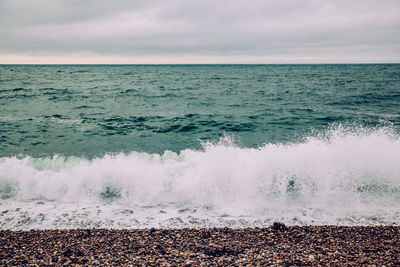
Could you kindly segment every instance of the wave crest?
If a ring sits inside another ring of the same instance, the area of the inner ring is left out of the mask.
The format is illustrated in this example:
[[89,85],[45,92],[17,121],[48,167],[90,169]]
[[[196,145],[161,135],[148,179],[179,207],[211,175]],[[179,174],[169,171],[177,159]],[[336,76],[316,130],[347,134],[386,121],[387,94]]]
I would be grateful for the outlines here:
[[198,209],[204,212],[222,215],[264,218],[280,214],[282,218],[291,212],[309,211],[303,218],[304,223],[337,222],[344,212],[350,214],[367,214],[372,216],[385,212],[397,220],[400,215],[393,211],[400,207],[400,137],[389,128],[350,130],[340,126],[322,135],[306,138],[304,142],[285,144],[265,144],[257,148],[247,148],[238,146],[233,136],[225,135],[217,143],[205,142],[202,150],[185,149],[179,153],[165,151],[162,155],[134,152],[127,154],[108,154],[103,157],[89,160],[84,158],[59,156],[40,158],[22,157],[1,158],[0,163],[0,198],[9,201],[29,201],[38,199],[65,203],[112,203],[129,207],[139,207],[172,206],[179,210],[183,208]]

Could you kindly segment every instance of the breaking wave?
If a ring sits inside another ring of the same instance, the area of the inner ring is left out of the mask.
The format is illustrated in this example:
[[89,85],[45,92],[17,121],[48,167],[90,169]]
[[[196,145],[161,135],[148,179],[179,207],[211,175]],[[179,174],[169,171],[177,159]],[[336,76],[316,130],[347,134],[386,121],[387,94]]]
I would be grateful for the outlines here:
[[233,136],[226,135],[217,142],[204,142],[201,150],[187,149],[178,153],[166,151],[162,154],[154,154],[134,152],[127,154],[108,154],[100,158],[91,159],[57,156],[40,158],[22,157],[0,158],[0,206],[1,216],[0,229],[10,229],[88,227],[149,227],[234,226],[265,225],[277,220],[290,224],[339,224],[346,225],[369,224],[398,224],[400,220],[400,136],[392,128],[367,129],[363,128],[351,129],[339,126],[323,134],[306,138],[303,142],[282,144],[265,144],[257,148],[240,147]]

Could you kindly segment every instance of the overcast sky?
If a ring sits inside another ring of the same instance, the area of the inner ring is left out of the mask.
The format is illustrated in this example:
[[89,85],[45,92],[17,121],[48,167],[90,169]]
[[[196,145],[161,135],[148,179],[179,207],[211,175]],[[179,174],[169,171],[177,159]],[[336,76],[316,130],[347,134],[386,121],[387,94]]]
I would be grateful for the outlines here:
[[400,62],[400,0],[263,0],[213,0],[209,1],[161,0],[0,0],[0,63],[181,63],[319,63]]

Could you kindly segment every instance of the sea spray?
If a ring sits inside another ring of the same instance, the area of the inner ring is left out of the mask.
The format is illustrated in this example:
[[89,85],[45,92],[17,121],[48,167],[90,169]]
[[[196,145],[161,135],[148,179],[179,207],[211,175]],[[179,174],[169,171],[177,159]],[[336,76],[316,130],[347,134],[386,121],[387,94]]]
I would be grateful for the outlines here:
[[226,135],[217,142],[203,142],[202,150],[186,149],[179,152],[166,151],[161,154],[139,153],[139,152],[107,154],[99,158],[88,159],[76,157],[57,156],[40,158],[24,157],[8,157],[0,159],[0,195],[1,229],[60,228],[83,227],[137,227],[260,226],[279,221],[289,224],[340,224],[344,225],[375,224],[397,224],[400,220],[400,140],[397,132],[390,127],[349,129],[341,125],[321,134],[305,138],[303,142],[274,144],[269,143],[256,148],[248,148],[237,145],[232,135]]

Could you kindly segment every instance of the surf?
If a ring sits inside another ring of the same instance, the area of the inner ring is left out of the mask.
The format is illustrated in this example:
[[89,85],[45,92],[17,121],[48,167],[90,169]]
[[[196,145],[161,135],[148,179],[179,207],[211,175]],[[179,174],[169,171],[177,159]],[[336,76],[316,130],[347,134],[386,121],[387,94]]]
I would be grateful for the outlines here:
[[[45,206],[53,209],[62,206],[70,212],[85,207],[87,214],[97,213],[98,206],[103,206],[97,224],[108,227],[106,221],[115,216],[113,209],[121,211],[120,217],[130,220],[134,218],[139,222],[127,226],[146,226],[154,224],[158,226],[235,225],[262,225],[272,220],[278,220],[290,224],[398,224],[400,217],[398,210],[400,206],[400,136],[391,127],[350,129],[340,126],[317,135],[304,138],[302,142],[292,143],[267,143],[255,148],[242,147],[232,135],[225,135],[216,142],[202,142],[202,149],[186,149],[179,152],[166,151],[161,154],[140,152],[106,154],[102,157],[91,159],[58,155],[50,157],[35,158],[27,156],[0,158],[0,209],[10,215],[16,206],[21,209]],[[42,223],[35,222],[21,227],[39,227],[43,224],[48,228],[58,215],[40,211],[46,219]],[[16,227],[12,220],[8,223],[3,222],[2,228]]]

